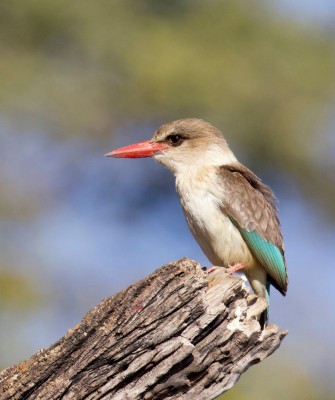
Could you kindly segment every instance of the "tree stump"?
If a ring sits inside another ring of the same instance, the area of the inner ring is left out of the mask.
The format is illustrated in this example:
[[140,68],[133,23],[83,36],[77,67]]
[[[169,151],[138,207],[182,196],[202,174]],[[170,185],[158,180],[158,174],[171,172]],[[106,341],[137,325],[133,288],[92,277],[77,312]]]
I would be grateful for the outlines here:
[[157,400],[161,399],[204,400],[212,399],[231,388],[248,367],[261,361],[277,349],[287,333],[273,324],[261,330],[257,318],[266,307],[265,301],[250,293],[241,277],[227,275],[223,267],[207,275],[197,263],[186,258],[161,267],[149,276],[115,295],[104,300],[84,317],[80,324],[69,330],[65,336],[47,349],[40,350],[28,360],[8,368],[0,374],[0,399],[39,399],[43,400],[70,399]]

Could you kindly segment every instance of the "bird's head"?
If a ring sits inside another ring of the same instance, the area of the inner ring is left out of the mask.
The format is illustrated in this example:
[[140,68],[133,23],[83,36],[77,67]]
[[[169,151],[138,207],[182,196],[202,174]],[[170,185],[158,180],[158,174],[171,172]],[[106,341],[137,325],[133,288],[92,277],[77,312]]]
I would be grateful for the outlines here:
[[120,158],[134,158],[151,157],[156,161],[164,165],[175,174],[186,168],[205,166],[216,166],[230,164],[237,161],[220,131],[209,123],[200,119],[191,118],[178,120],[162,125],[155,133],[152,138],[148,141],[138,143],[112,151],[105,155]]

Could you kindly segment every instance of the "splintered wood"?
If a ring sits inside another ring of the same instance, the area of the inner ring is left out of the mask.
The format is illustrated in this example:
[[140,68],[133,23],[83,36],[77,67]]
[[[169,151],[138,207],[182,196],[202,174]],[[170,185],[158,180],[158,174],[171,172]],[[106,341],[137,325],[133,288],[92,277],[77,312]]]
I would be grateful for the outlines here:
[[188,399],[207,400],[212,399],[231,388],[243,372],[256,363],[261,361],[277,349],[287,333],[273,324],[261,330],[257,318],[266,307],[265,301],[251,294],[241,278],[226,274],[222,267],[209,274],[203,271],[197,263],[186,258],[162,267],[146,278],[115,295],[104,300],[86,315],[81,322],[51,347],[39,351],[28,360],[4,370],[0,375],[0,399],[39,399],[43,400],[70,399],[96,400],[100,399],[131,400]]

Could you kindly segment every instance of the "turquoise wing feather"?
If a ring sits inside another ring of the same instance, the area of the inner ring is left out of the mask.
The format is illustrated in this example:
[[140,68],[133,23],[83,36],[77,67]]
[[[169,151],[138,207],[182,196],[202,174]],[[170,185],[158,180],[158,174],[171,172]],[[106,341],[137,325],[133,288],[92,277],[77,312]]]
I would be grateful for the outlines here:
[[239,231],[248,246],[263,267],[266,271],[268,276],[268,281],[278,289],[282,294],[286,293],[288,283],[287,270],[284,253],[284,246],[276,207],[274,194],[269,187],[262,183],[260,179],[248,169],[239,163],[223,166],[218,170],[224,187],[225,198],[222,206],[222,210],[230,219]]
[[248,231],[247,229],[241,228],[239,224],[231,216],[230,218],[240,232],[243,238],[251,250],[264,267],[272,279],[278,284],[281,289],[286,287],[287,272],[286,271],[285,261],[282,253],[278,247],[274,244],[268,241],[261,236],[258,232],[254,231]]

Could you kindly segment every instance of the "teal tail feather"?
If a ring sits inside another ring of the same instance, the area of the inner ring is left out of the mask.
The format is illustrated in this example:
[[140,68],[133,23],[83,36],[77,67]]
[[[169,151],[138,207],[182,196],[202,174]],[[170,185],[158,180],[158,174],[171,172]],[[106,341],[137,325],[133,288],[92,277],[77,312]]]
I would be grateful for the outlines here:
[[259,321],[262,329],[263,329],[267,326],[269,317],[270,298],[270,284],[269,280],[267,280],[266,285],[266,301],[268,305],[267,309],[261,314],[260,319]]

